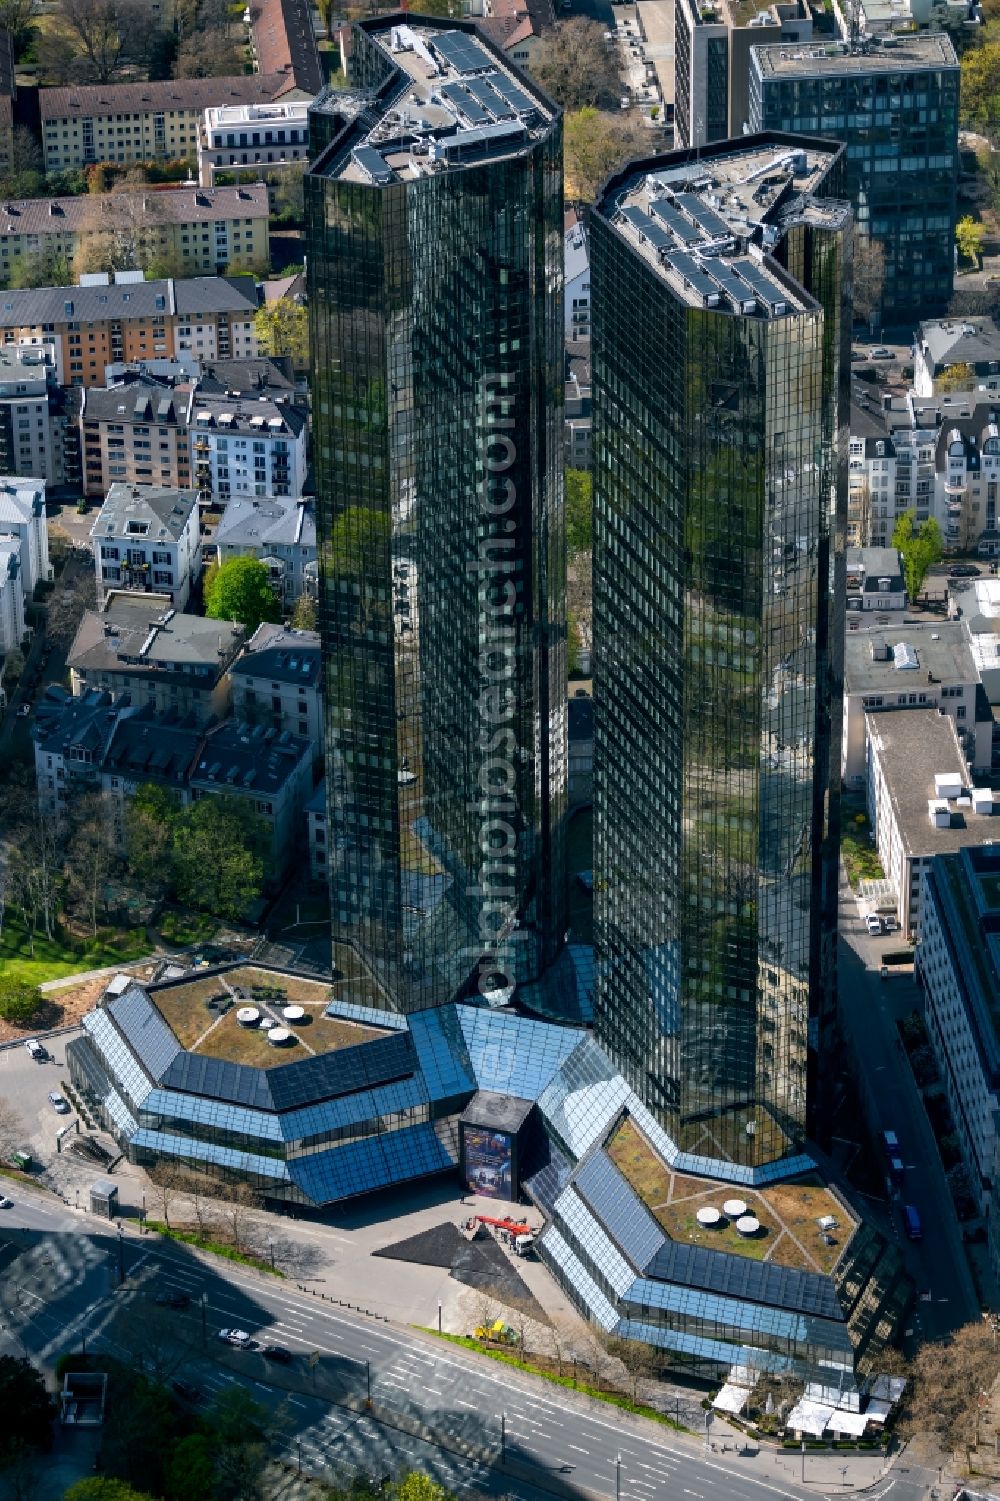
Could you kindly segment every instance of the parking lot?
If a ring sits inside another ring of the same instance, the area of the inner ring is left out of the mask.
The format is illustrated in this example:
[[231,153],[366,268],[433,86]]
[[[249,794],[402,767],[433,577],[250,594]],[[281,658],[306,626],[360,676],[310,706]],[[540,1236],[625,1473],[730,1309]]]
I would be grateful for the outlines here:
[[[15,1117],[19,1149],[30,1152],[37,1170],[48,1171],[60,1156],[66,1156],[65,1168],[75,1163],[84,1177],[93,1177],[101,1160],[96,1156],[89,1160],[69,1151],[70,1140],[77,1132],[77,1116],[67,1095],[68,1075],[65,1065],[65,1045],[68,1035],[42,1039],[46,1055],[44,1061],[33,1058],[21,1042],[0,1050],[0,1093]],[[59,1111],[48,1099],[49,1093],[58,1093],[66,1099],[67,1110]],[[63,1138],[64,1154],[60,1153],[57,1135],[70,1127]],[[114,1144],[103,1136],[100,1141],[106,1151]],[[78,1129],[85,1130],[85,1122]]]

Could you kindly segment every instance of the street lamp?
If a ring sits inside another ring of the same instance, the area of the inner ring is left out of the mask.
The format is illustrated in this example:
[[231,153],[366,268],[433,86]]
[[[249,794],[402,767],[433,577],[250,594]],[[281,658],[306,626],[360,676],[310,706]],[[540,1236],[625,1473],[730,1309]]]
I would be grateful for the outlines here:
[[207,1294],[203,1291],[200,1298],[202,1337],[203,1344],[207,1344]]
[[620,1452],[616,1454],[616,1501],[621,1501],[621,1467],[622,1461]]
[[370,1359],[366,1359],[365,1363],[366,1367],[367,1405],[370,1408],[372,1404],[371,1375]]
[[125,1279],[123,1239],[123,1230],[120,1220],[117,1224],[119,1260],[119,1276],[120,1284],[123,1284]]
[[437,1305],[438,1321],[438,1330],[439,1336],[442,1332],[442,1300],[438,1299]]
[[275,1261],[273,1244],[273,1240],[269,1236],[268,1242],[270,1255],[270,1259],[272,1271],[275,1271]]
[[505,1411],[502,1411],[500,1416],[501,1418],[501,1465],[503,1466],[506,1462],[506,1422]]

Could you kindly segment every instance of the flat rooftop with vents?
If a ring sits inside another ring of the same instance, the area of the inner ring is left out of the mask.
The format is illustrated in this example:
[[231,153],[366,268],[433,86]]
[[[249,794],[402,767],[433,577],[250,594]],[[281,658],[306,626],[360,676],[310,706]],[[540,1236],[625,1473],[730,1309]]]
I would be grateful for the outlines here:
[[[479,162],[514,155],[541,137],[559,114],[556,106],[484,38],[469,30],[420,24],[365,24],[365,30],[395,68],[375,99],[367,100],[341,147],[318,169],[343,180],[380,185],[415,179]],[[344,97],[332,92],[318,101],[319,107],[341,112]]]
[[774,319],[818,306],[766,251],[776,241],[783,212],[793,205],[799,214],[810,213],[819,224],[839,225],[849,212],[839,202],[814,198],[843,148],[833,142],[770,134],[689,154],[687,160],[654,158],[628,167],[611,181],[596,208],[689,305],[735,315]]
[[[957,66],[953,44],[944,33],[911,33],[866,38],[853,45],[845,41],[762,45],[753,48],[753,54],[762,77],[821,77],[833,75],[857,76],[866,73],[900,73],[923,69],[935,70]],[[762,44],[767,42],[766,34],[761,37]]]

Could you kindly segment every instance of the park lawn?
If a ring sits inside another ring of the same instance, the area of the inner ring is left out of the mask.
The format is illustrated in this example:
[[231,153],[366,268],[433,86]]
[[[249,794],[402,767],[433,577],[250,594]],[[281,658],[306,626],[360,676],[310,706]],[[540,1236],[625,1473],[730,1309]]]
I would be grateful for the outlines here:
[[142,929],[116,931],[103,928],[95,939],[73,939],[59,926],[52,941],[36,933],[33,953],[28,933],[20,922],[7,916],[0,942],[0,976],[14,978],[33,985],[37,985],[90,970],[132,963],[149,955],[149,943]]

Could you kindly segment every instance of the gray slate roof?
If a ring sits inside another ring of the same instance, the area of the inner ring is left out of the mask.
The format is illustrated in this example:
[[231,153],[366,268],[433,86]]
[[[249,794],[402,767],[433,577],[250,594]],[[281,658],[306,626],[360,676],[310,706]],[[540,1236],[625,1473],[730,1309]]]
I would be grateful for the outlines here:
[[[888,692],[893,695],[927,688],[929,671],[936,683],[950,685],[975,684],[979,679],[966,626],[960,622],[905,623],[862,634],[848,633],[845,645],[845,694]],[[917,654],[917,667],[912,669],[896,669],[892,649],[900,642],[910,645]],[[885,647],[889,649],[889,660],[873,659],[873,652]]]
[[0,531],[5,524],[22,525],[45,514],[45,481],[32,478],[10,476],[0,479]]
[[317,632],[297,630],[278,624],[264,623],[256,630],[243,655],[233,664],[231,672],[233,676],[256,677],[271,681],[292,682],[313,686],[318,682],[321,669],[320,639]]
[[[304,429],[307,419],[306,409],[289,402],[279,402],[262,396],[231,397],[206,394],[198,389],[191,411],[191,429],[219,430],[219,417],[227,415],[233,419],[220,429],[225,433],[240,433],[257,437],[280,437],[283,430],[296,438]],[[265,426],[263,430],[251,425],[251,419],[263,419]],[[201,412],[208,413],[209,422],[199,424],[198,419]],[[282,423],[281,429],[268,426],[273,421]]]
[[992,318],[985,316],[977,317],[937,319],[921,323],[918,338],[919,342],[926,345],[929,357],[935,369],[959,363],[966,363],[973,366],[1000,360],[1000,330]]
[[316,549],[316,528],[314,508],[311,499],[294,499],[287,497],[260,497],[236,496],[228,502],[215,532],[215,540],[218,545],[265,549],[270,546],[285,546],[296,545]]
[[132,522],[147,522],[149,528],[144,536],[135,535],[135,541],[178,541],[198,503],[198,490],[156,486],[140,486],[124,483],[116,483],[111,486],[90,534],[96,539],[127,536],[126,525]]
[[276,793],[284,786],[306,756],[311,758],[313,749],[310,741],[283,731],[279,734],[262,726],[251,727],[233,720],[228,720],[206,735],[197,763],[191,770],[190,784],[224,792],[227,788],[237,793],[252,787],[255,793]]
[[67,666],[82,673],[115,672],[190,680],[192,668],[213,668],[212,675],[199,679],[208,691],[216,684],[246,634],[242,625],[175,612],[167,596],[116,591],[109,595],[104,610],[85,612],[67,657]]

